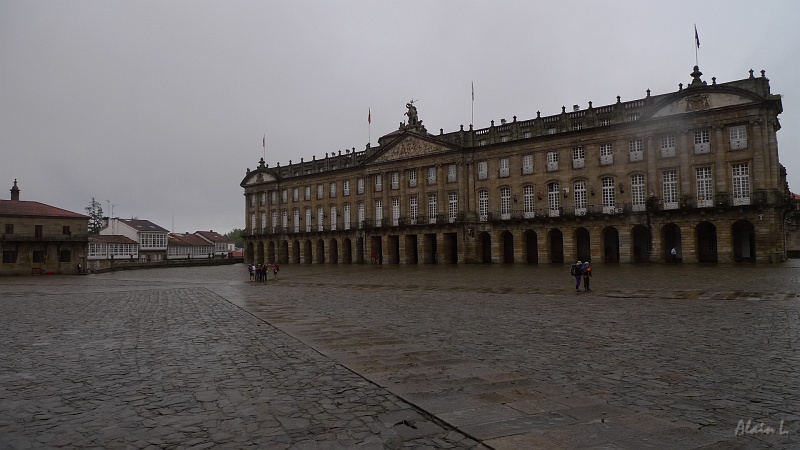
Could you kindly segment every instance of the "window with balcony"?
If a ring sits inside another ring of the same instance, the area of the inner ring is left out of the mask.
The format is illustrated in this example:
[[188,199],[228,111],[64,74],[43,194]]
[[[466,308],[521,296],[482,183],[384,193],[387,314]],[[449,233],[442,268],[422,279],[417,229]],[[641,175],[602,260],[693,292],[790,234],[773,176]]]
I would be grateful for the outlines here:
[[456,192],[448,192],[448,222],[452,223],[456,222],[458,214],[458,197]]
[[409,187],[416,187],[417,185],[417,171],[416,169],[412,169],[408,171],[408,177]]
[[378,199],[376,200],[375,201],[375,226],[377,227],[381,227],[382,225],[383,217],[382,200]]
[[374,177],[374,183],[375,191],[378,192],[382,191],[382,178],[381,174],[376,174]]
[[662,173],[663,204],[663,209],[677,209],[679,206],[678,182],[676,170],[667,170]]
[[292,219],[293,227],[293,231],[296,233],[300,231],[300,213],[299,209],[295,208],[294,210],[293,208],[293,221]]
[[447,174],[447,179],[448,183],[453,183],[457,181],[457,165],[455,164],[450,164],[448,165]]
[[271,214],[271,226],[273,230],[273,231],[277,231],[278,225],[279,227],[278,220],[277,211],[272,211]]
[[532,153],[527,155],[523,155],[522,158],[522,174],[532,174],[533,172],[533,157]]
[[359,229],[363,228],[364,227],[365,219],[365,206],[363,202],[358,202],[357,207],[357,215],[358,223],[357,225]]
[[732,164],[733,199],[733,203],[735,206],[746,205],[750,205],[750,192],[749,169],[749,164],[747,163]]
[[639,212],[647,210],[646,209],[645,179],[643,174],[635,174],[631,176],[631,192],[632,210]]
[[391,190],[395,190],[399,189],[399,173],[397,172],[392,172],[391,175],[391,181],[390,179],[391,185]]
[[335,205],[331,205],[330,208],[330,229],[333,231],[337,231],[338,213],[337,206]]
[[335,198],[337,194],[337,186],[336,182],[331,182],[329,188],[329,194],[330,198]]
[[283,232],[288,231],[288,211],[285,209],[281,211],[281,223]]
[[643,161],[643,143],[642,139],[634,139],[629,141],[629,162]]
[[322,206],[318,206],[317,211],[317,215],[316,219],[317,225],[317,231],[324,231],[324,209]]
[[500,178],[504,178],[509,176],[510,169],[509,168],[509,158],[501,158],[499,161],[499,176]]
[[614,178],[610,177],[604,177],[602,180],[602,200],[603,212],[606,214],[614,214],[619,212],[616,208],[615,189]]
[[260,219],[261,219],[259,226],[260,224],[260,230],[263,234],[264,233],[268,232],[267,213],[262,211]]
[[429,224],[436,224],[437,214],[437,198],[436,194],[428,194],[428,204],[429,208],[428,212]]
[[410,224],[414,225],[417,224],[417,218],[419,213],[418,208],[418,196],[414,195],[409,197],[409,218]]
[[675,135],[671,134],[669,135],[665,135],[660,137],[660,150],[661,158],[671,158],[676,156],[675,143]]
[[396,197],[391,199],[391,222],[392,226],[399,226],[400,208],[400,199]]
[[272,205],[276,205],[278,202],[278,192],[274,190],[269,192],[271,192],[270,198],[271,196],[271,203]]
[[511,198],[510,189],[506,187],[500,189],[501,205],[501,212],[500,210],[502,220],[507,220],[511,218]]
[[488,179],[488,165],[487,161],[479,161],[477,165],[478,179],[480,180],[484,180]]
[[585,152],[584,147],[580,146],[578,147],[574,147],[572,150],[573,169],[580,169],[585,167]]
[[281,199],[283,203],[287,203],[288,201],[288,189],[283,189],[281,193]]
[[307,200],[305,201],[311,200],[311,188],[310,186],[306,186],[304,189],[304,200]]
[[364,194],[365,185],[365,181],[364,178],[359,178],[357,181],[357,194]]
[[698,167],[696,170],[696,182],[697,202],[697,206],[701,208],[706,207],[714,207],[714,201],[713,184],[711,167]]
[[344,180],[343,183],[343,196],[349,196],[350,194],[350,185],[349,180]]
[[575,215],[581,216],[586,214],[587,210],[587,200],[586,181],[576,181],[573,185],[573,191],[575,206]]
[[318,184],[317,189],[317,195],[316,197],[318,200],[323,199],[324,192],[324,188],[322,184]]
[[613,165],[613,143],[604,143],[600,145],[600,165],[602,166]]
[[547,172],[557,171],[559,167],[558,153],[556,151],[552,151],[547,153],[546,157],[547,159]]
[[351,207],[349,203],[344,205],[343,206],[343,226],[344,230],[350,230],[351,226]]
[[710,153],[710,129],[704,129],[702,130],[696,130],[694,133],[694,154],[705,154]]
[[548,183],[548,199],[549,217],[555,217],[560,216],[560,194],[559,183],[555,182]]
[[293,200],[294,202],[298,202],[300,197],[299,194],[299,188],[293,188]]
[[533,218],[535,215],[535,202],[534,185],[524,185],[523,188],[523,204],[524,210],[523,210],[525,218]]
[[488,215],[489,197],[488,190],[483,189],[478,191],[478,202],[479,222],[486,222],[488,219]]
[[737,125],[729,128],[730,150],[738,150],[747,148],[748,137],[747,136],[747,129],[746,125]]
[[310,208],[306,208],[305,211],[305,232],[311,232],[312,230],[312,212]]

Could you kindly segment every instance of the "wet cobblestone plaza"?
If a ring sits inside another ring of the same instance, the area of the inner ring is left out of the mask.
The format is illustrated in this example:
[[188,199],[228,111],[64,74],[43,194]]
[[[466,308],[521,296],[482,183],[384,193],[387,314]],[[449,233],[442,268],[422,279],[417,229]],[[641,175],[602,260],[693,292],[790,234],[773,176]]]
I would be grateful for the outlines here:
[[198,448],[342,449],[459,448],[529,449],[533,448],[658,449],[800,448],[800,261],[777,265],[631,265],[595,266],[591,292],[575,292],[567,266],[386,266],[284,265],[277,281],[250,283],[244,265],[128,271],[78,277],[0,278],[0,448]]

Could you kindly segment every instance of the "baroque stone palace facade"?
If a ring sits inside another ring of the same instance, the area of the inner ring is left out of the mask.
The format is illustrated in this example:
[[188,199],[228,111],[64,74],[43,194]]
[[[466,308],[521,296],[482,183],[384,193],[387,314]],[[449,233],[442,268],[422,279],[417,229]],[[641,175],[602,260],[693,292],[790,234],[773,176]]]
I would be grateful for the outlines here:
[[521,121],[502,122],[483,129],[431,134],[423,126],[413,102],[407,104],[407,119],[397,130],[380,138],[377,147],[348,151],[270,169],[263,161],[241,181],[245,196],[246,262],[359,263],[373,261],[388,264],[469,263],[559,263],[575,260],[598,262],[764,262],[784,260],[786,254],[785,217],[789,201],[784,169],[779,162],[776,134],[782,109],[780,95],[772,94],[765,74],[725,83],[705,82],[695,66],[691,83],[675,92],[624,102],[598,107],[563,109],[560,114]]

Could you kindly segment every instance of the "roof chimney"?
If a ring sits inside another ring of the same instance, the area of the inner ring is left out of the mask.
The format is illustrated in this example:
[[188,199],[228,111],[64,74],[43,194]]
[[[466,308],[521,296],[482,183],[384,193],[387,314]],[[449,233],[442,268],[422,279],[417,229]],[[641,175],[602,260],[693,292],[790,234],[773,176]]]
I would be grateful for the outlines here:
[[20,191],[17,185],[17,181],[15,178],[14,183],[14,184],[10,191],[11,191],[11,200],[14,201],[19,201],[19,191]]

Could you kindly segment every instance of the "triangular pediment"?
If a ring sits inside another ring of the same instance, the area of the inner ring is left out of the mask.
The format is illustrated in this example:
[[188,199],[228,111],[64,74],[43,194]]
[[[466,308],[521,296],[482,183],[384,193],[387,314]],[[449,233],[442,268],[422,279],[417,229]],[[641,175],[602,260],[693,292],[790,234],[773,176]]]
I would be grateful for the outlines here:
[[371,162],[374,163],[382,163],[415,158],[446,153],[452,150],[448,145],[431,141],[414,135],[410,133],[390,144],[388,148],[375,157]]
[[675,98],[654,110],[650,117],[656,118],[689,113],[697,111],[707,110],[754,103],[752,96],[744,93],[728,92],[718,92],[700,91],[694,94],[688,93],[678,98]]
[[257,170],[249,173],[245,178],[241,184],[241,186],[255,185],[269,182],[276,181],[276,179],[273,175],[268,172],[261,170]]

